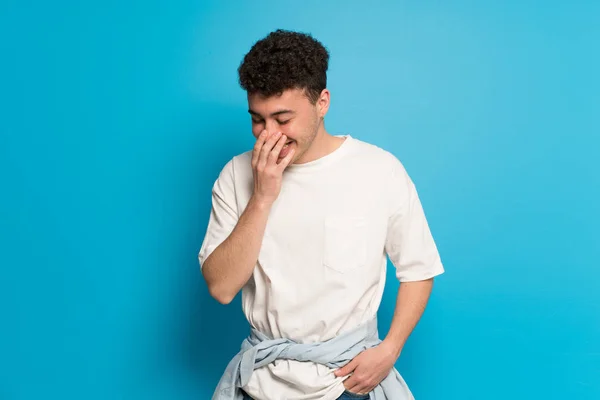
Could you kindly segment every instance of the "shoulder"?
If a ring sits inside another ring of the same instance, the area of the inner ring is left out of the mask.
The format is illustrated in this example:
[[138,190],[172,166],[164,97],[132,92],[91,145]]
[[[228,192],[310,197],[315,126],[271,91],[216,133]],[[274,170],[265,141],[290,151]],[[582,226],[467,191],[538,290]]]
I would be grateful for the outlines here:
[[252,175],[251,164],[252,151],[249,151],[236,155],[229,159],[222,168],[219,174],[219,180],[228,180],[235,181],[249,174]]
[[404,166],[400,159],[391,151],[374,144],[358,139],[352,138],[354,143],[353,150],[354,150],[354,154],[360,161],[365,163],[378,169],[388,171],[393,174],[405,171]]

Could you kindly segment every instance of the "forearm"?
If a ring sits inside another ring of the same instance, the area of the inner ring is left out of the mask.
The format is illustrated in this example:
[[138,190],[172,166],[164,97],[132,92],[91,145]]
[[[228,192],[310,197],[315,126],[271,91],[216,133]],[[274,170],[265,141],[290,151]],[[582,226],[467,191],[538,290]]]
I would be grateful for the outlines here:
[[252,273],[258,258],[270,209],[269,203],[261,201],[253,197],[248,204],[230,235],[209,255],[202,268],[202,273],[212,296],[220,302],[224,304],[231,302],[240,289],[246,284]]
[[395,354],[398,358],[406,341],[424,312],[427,303],[433,286],[433,278],[424,281],[406,282],[401,282],[399,290],[394,315],[390,329],[384,340],[385,345],[389,347]]

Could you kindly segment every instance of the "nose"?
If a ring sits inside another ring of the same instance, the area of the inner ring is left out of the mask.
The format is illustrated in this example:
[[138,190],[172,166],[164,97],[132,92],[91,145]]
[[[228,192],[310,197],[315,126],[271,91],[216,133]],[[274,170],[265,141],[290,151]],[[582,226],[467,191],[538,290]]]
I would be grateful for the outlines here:
[[283,132],[276,121],[271,121],[269,120],[265,122],[260,127],[260,131],[256,130],[253,129],[253,135],[255,136],[256,140],[262,132],[266,130],[269,135],[269,136],[277,132]]
[[273,133],[277,132],[277,123],[274,121],[266,121],[265,126],[265,128],[269,134],[273,134]]

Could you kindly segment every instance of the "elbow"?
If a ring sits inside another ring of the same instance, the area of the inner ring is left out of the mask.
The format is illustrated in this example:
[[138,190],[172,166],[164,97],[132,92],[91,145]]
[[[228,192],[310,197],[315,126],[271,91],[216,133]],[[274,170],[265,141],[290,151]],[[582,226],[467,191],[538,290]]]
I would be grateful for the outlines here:
[[221,304],[225,305],[230,304],[233,300],[235,296],[233,296],[230,294],[223,291],[219,291],[214,289],[209,288],[209,292],[211,296]]
[[207,284],[209,293],[211,297],[212,297],[220,303],[226,305],[231,303],[235,297],[235,293],[232,293],[222,286],[214,282],[211,282],[205,278]]
[[220,303],[224,305],[230,304],[237,294],[234,292],[220,281],[219,278],[214,276],[214,273],[210,273],[210,267],[208,262],[205,262],[205,265],[201,269],[202,274],[205,281],[207,285],[209,293],[212,297]]

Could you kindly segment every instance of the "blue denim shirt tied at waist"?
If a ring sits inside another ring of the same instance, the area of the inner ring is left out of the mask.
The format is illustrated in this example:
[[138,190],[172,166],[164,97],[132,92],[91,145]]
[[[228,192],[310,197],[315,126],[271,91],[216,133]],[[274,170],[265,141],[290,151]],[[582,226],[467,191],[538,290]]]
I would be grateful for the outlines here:
[[[278,359],[287,359],[299,361],[310,361],[325,365],[331,368],[341,368],[366,349],[377,346],[381,341],[378,336],[377,321],[376,317],[358,326],[352,330],[326,341],[313,343],[298,343],[287,338],[273,339],[252,328],[250,334],[242,343],[240,351],[229,363],[215,390],[212,400],[243,400],[242,387],[246,386],[254,370],[270,363]],[[370,400],[413,400],[414,398],[407,385],[397,370],[393,367],[388,375],[370,394]]]

